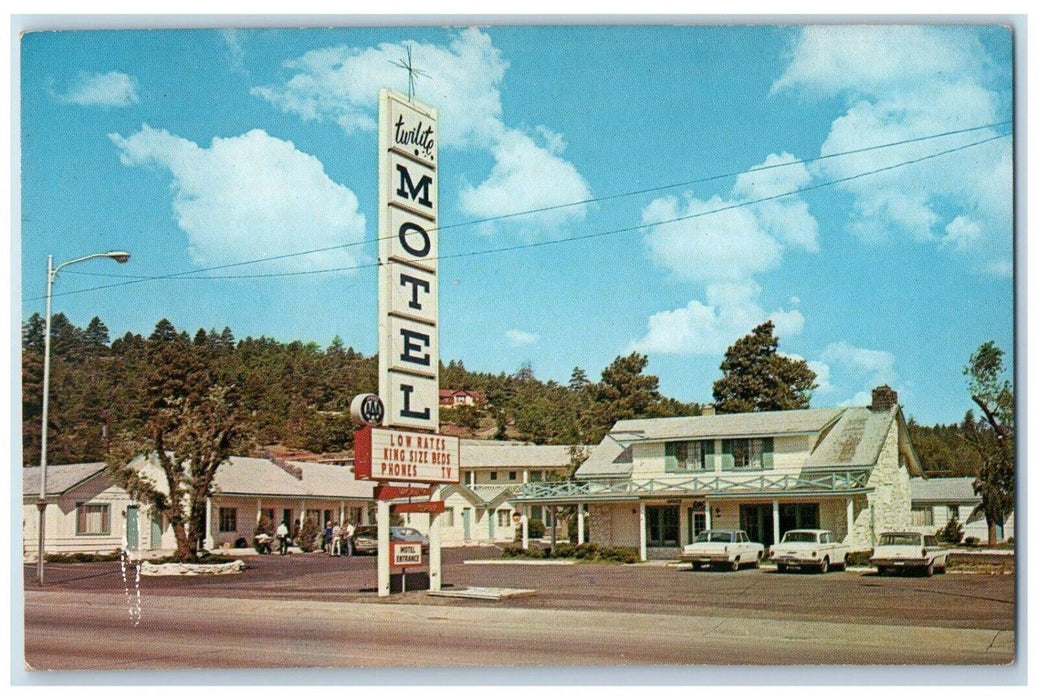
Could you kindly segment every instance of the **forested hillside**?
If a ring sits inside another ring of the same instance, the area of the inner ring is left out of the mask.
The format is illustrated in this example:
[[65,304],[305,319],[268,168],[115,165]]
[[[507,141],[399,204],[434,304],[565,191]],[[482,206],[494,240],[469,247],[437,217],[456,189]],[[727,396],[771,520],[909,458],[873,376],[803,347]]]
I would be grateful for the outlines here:
[[[162,319],[148,337],[130,333],[112,341],[104,323],[96,317],[82,330],[60,313],[52,318],[51,389],[48,461],[53,464],[104,460],[118,435],[146,438],[148,418],[166,398],[199,397],[215,385],[229,389],[228,398],[237,411],[245,437],[239,450],[259,455],[269,445],[318,453],[351,450],[353,429],[348,413],[350,400],[358,393],[377,391],[377,356],[364,356],[337,338],[327,347],[296,341],[287,343],[264,337],[237,340],[230,328],[199,330],[192,335]],[[643,355],[620,356],[602,372],[602,381],[592,382],[582,368],[575,368],[567,385],[538,380],[528,364],[511,374],[470,373],[459,360],[441,366],[441,388],[479,390],[487,397],[484,406],[442,410],[443,431],[468,436],[524,440],[542,444],[597,443],[615,421],[625,418],[697,414],[700,407],[660,396],[656,377],[642,373],[648,361]],[[42,398],[44,320],[36,313],[23,324],[23,453],[26,466],[39,463]]]

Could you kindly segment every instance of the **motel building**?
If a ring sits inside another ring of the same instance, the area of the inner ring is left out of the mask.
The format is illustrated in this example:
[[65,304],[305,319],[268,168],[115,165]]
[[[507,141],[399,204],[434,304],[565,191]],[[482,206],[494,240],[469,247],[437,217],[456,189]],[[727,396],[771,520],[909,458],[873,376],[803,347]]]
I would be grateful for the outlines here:
[[[253,536],[264,514],[275,524],[285,520],[291,529],[302,516],[315,519],[323,529],[324,522],[341,522],[347,518],[358,524],[371,524],[370,509],[373,500],[373,482],[356,480],[349,466],[233,456],[216,470],[214,494],[206,501],[205,549],[212,550],[253,545]],[[123,549],[148,552],[170,551],[177,547],[171,525],[149,503],[139,502],[114,482],[103,463],[48,466],[45,523],[45,550],[49,553],[103,553]],[[27,559],[36,557],[40,467],[23,469],[23,552]],[[154,457],[136,459],[130,464],[148,477],[164,492],[165,479]]]
[[674,558],[698,533],[710,528],[745,529],[750,539],[770,546],[791,528],[824,528],[859,551],[871,548],[880,532],[911,527],[911,478],[923,476],[896,393],[885,385],[874,390],[871,406],[830,408],[717,415],[707,406],[702,416],[618,421],[569,482],[527,482],[513,502],[528,518],[535,507],[577,505],[579,542],[584,541],[585,522],[591,542],[603,545],[638,547],[641,560]]
[[[537,445],[514,442],[462,439],[460,443],[460,483],[441,487],[439,498],[444,501],[444,511],[439,517],[441,542],[445,546],[485,543],[505,543],[515,540],[516,526],[513,516],[517,512],[513,500],[525,484],[542,482],[550,477],[564,477],[570,470],[574,450],[571,446]],[[423,532],[428,532],[428,514],[403,514],[404,522]],[[529,516],[540,519],[551,527],[551,509],[531,505]]]

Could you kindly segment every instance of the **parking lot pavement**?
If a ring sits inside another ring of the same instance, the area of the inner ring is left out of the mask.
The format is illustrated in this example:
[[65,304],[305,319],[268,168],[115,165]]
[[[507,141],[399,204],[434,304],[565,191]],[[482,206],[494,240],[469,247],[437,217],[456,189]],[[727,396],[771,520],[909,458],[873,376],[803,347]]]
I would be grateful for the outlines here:
[[[145,577],[140,581],[141,596],[185,596],[306,601],[415,604],[433,606],[492,606],[503,608],[586,611],[624,611],[633,613],[880,624],[971,629],[1013,630],[1015,619],[1015,578],[1008,575],[958,575],[883,577],[865,571],[779,574],[773,570],[710,571],[692,572],[677,567],[579,563],[567,566],[510,565],[495,566],[467,563],[499,556],[496,548],[445,548],[443,576],[444,587],[494,587],[535,589],[538,595],[494,603],[437,599],[417,591],[382,599],[376,597],[375,556],[333,558],[318,554],[246,556],[247,571],[233,576]],[[118,562],[83,564],[49,564],[45,590],[123,594],[125,589]],[[34,591],[35,567],[25,566],[25,590]]]

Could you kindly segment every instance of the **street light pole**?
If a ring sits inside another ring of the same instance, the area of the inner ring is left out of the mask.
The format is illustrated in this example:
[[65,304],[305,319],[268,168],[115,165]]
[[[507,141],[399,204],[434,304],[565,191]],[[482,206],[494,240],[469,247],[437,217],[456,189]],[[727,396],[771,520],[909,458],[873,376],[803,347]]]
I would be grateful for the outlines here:
[[40,585],[44,584],[46,488],[49,391],[51,328],[51,305],[53,283],[57,273],[63,267],[96,258],[110,258],[121,264],[130,260],[130,253],[123,251],[111,251],[106,253],[98,253],[71,260],[53,267],[53,255],[48,255],[47,268],[46,307],[44,346],[43,391],[39,498],[37,504],[39,514],[37,578]]

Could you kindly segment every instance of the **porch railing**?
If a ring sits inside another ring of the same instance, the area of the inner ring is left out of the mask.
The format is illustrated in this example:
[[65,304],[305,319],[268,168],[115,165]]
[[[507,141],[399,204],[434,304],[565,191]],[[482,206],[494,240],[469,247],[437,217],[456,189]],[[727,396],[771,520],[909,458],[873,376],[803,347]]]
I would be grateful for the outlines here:
[[539,482],[524,484],[513,501],[520,502],[633,499],[648,496],[727,496],[750,495],[808,494],[817,495],[862,492],[868,490],[867,484],[870,472],[866,469],[819,474],[743,475],[699,475],[682,478],[652,479],[634,479],[613,483],[589,481]]

